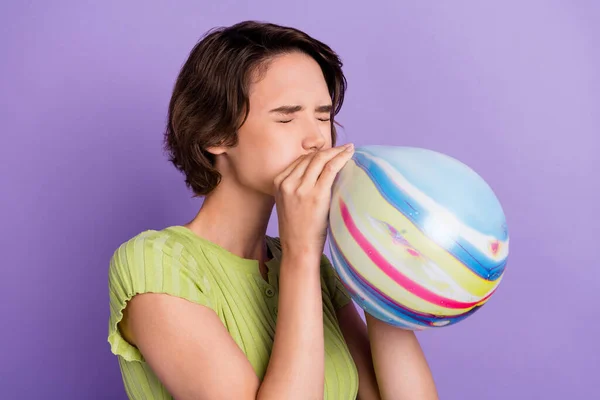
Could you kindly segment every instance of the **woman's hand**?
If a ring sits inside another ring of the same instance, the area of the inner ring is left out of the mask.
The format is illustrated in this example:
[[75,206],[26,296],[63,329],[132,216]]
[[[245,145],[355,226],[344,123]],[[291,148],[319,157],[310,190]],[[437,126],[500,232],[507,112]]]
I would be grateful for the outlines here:
[[275,189],[275,194],[279,223],[279,233],[283,251],[288,254],[295,251],[321,256],[326,238],[326,230],[331,198],[331,188],[337,174],[352,156],[354,149],[352,144],[328,149],[301,156],[274,179]]

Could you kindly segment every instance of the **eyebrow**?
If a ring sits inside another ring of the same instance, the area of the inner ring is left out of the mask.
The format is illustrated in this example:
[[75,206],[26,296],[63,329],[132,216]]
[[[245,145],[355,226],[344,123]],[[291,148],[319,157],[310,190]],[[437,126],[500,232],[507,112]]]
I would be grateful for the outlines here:
[[[269,111],[270,113],[289,114],[293,114],[297,112],[301,111],[305,108],[299,105],[293,106],[281,106],[277,108],[273,109]],[[331,113],[332,109],[332,105],[322,105],[317,107],[316,107],[315,111],[319,113]]]

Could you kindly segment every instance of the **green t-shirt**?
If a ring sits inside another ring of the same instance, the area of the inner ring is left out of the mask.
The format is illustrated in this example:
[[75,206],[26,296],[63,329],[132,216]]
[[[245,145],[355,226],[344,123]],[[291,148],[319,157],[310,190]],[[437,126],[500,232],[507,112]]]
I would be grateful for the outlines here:
[[[245,354],[260,379],[264,377],[272,348],[277,316],[279,267],[281,259],[281,247],[278,238],[267,237],[267,244],[274,258],[267,263],[269,281],[265,281],[259,270],[257,261],[244,259],[207,240],[201,238],[183,226],[173,226],[160,230],[149,230],[141,233],[119,246],[111,259],[109,271],[110,312],[108,341],[113,354],[117,355],[126,391],[130,399],[173,399],[150,368],[137,348],[129,344],[121,335],[117,325],[121,319],[127,301],[137,294],[149,292],[164,293],[186,299],[214,310],[234,340]],[[349,302],[350,298],[326,256],[323,254],[321,265],[321,281],[323,301],[325,350],[325,399],[334,400],[356,399],[358,387],[357,371],[339,327],[335,311]]]

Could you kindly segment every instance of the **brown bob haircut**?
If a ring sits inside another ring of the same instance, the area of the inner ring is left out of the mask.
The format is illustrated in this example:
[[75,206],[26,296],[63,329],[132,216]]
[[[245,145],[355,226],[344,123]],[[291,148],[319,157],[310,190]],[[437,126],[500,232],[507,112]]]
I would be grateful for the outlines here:
[[253,21],[244,21],[228,27],[221,27],[208,31],[194,47],[182,67],[175,84],[168,110],[168,122],[163,142],[171,163],[185,175],[186,186],[194,192],[194,196],[208,195],[220,182],[221,176],[215,168],[215,156],[205,150],[211,146],[236,146],[238,129],[243,125],[249,112],[249,87],[254,73],[264,73],[270,61],[276,56],[293,52],[301,52],[310,56],[320,65],[332,100],[331,123],[332,143],[335,144],[337,135],[334,124],[334,118],[341,109],[347,85],[340,58],[330,47],[295,28]]

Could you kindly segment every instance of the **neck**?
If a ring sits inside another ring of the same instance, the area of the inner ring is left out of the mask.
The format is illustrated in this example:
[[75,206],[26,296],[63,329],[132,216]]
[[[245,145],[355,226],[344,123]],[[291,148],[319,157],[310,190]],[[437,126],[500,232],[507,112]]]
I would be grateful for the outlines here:
[[247,189],[241,186],[231,184],[224,179],[205,199],[196,217],[185,226],[199,236],[212,242],[241,258],[257,260],[264,262],[268,259],[265,241],[266,232],[271,214],[274,206],[274,201],[273,197]]

